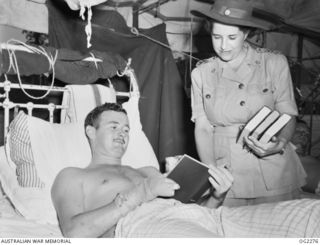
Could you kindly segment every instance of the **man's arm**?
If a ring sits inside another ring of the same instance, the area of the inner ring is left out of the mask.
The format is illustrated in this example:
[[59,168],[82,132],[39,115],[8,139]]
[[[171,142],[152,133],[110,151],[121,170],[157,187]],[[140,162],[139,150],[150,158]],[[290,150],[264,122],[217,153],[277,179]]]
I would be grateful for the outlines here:
[[140,172],[141,173],[146,177],[163,177],[163,176],[160,172],[159,170],[152,166],[144,166],[146,167],[142,167],[138,169]]
[[71,237],[97,237],[101,236],[115,225],[122,216],[123,215],[121,211],[114,202],[112,202],[97,209],[86,211],[84,199],[85,199],[83,191],[83,184],[76,180],[80,178],[75,178],[79,173],[74,169],[68,168],[59,173],[52,187],[51,194],[52,198],[59,220],[61,230],[64,236]]
[[109,203],[93,210],[86,210],[83,189],[83,183],[76,180],[80,178],[72,178],[77,170],[69,168],[63,171],[57,176],[52,188],[52,199],[59,218],[59,223],[63,234],[68,237],[100,237],[116,225],[120,218],[126,215],[130,211],[134,209],[143,202],[151,200],[155,198],[148,188],[145,182],[143,182],[134,185],[130,190],[120,193]]
[[174,194],[174,190],[178,188],[177,184],[173,181],[163,177],[162,175],[158,178],[141,178],[140,182],[133,184],[133,188],[117,194],[115,198],[109,203],[93,210],[87,210],[84,206],[84,201],[85,197],[82,189],[83,187],[83,183],[76,180],[80,178],[73,178],[75,169],[70,168],[63,171],[58,175],[53,185],[51,194],[53,202],[59,218],[59,223],[63,234],[68,237],[100,237],[116,225],[120,218],[124,216],[129,212],[133,210],[142,203],[147,202],[154,199],[158,196],[171,196]]

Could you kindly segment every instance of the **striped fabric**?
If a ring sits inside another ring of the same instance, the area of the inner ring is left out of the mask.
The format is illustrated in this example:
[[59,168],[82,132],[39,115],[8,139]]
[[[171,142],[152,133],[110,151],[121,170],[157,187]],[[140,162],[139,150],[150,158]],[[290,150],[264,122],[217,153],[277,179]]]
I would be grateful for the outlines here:
[[320,237],[320,200],[316,199],[301,199],[275,203],[270,203],[257,205],[232,208],[221,207],[221,224],[222,224],[225,237],[273,237],[277,238],[286,237]]
[[34,161],[31,144],[28,127],[27,115],[21,110],[11,123],[9,129],[9,135],[8,142],[10,150],[10,156],[11,160],[15,163],[17,167],[16,171],[17,177],[18,182],[20,186],[25,187],[43,188],[44,184],[38,177],[34,163]]
[[23,187],[28,187],[43,188],[46,186],[45,185],[40,179],[37,174],[34,164],[22,163],[17,166],[16,172],[17,178],[19,185]]
[[183,204],[172,199],[156,199],[148,203],[145,203],[130,212],[118,222],[115,232],[115,237],[126,237],[137,238],[141,237],[156,238],[164,237],[167,238],[180,237],[184,238],[191,237],[217,237],[240,238],[277,238],[320,237],[320,200],[314,199],[305,199],[282,202],[230,208],[226,207],[221,207],[217,209],[210,209],[194,204]]

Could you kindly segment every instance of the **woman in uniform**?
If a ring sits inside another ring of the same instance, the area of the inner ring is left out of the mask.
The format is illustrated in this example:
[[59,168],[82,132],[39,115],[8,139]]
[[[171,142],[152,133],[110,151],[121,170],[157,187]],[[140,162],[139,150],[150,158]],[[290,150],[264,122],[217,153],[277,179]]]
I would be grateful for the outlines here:
[[[270,25],[266,22],[252,16],[253,8],[248,1],[226,0],[216,0],[210,9],[201,12],[192,10],[192,14],[206,18],[212,38],[212,43],[217,56],[201,62],[192,72],[192,119],[195,123],[195,137],[197,149],[201,161],[207,164],[221,165],[225,163],[232,173],[234,178],[234,183],[225,200],[224,205],[229,206],[251,205],[260,203],[286,200],[298,198],[300,187],[304,185],[306,175],[299,159],[292,146],[289,142],[294,132],[295,126],[295,117],[298,113],[293,91],[293,87],[287,60],[284,55],[264,49],[253,48],[246,40],[252,28],[268,29]],[[293,115],[291,120],[270,143],[263,144],[251,136],[245,138],[243,142],[236,142],[239,131],[243,125],[260,110],[264,105],[281,113]]]

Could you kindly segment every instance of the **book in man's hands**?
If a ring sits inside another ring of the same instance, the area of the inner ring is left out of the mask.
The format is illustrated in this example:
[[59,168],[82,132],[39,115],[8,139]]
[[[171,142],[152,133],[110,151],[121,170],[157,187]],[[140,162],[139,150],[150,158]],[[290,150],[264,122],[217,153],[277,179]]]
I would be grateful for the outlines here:
[[271,139],[274,136],[291,120],[291,116],[287,114],[280,115],[280,113],[265,106],[255,115],[249,121],[244,127],[240,133],[240,135],[236,141],[243,143],[243,138],[247,136],[251,135],[256,138],[262,143],[268,143]]
[[210,175],[208,172],[208,166],[201,162],[185,154],[181,157],[176,166],[169,174],[167,177],[175,181],[180,185],[180,189],[176,190],[173,198],[174,198],[184,203],[194,203],[198,201],[205,192],[207,190],[211,187],[209,180]]

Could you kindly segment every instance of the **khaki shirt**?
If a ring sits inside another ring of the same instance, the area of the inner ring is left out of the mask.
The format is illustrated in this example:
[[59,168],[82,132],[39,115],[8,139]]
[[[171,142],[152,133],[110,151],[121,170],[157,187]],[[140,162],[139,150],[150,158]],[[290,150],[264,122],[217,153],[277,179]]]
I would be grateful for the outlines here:
[[284,55],[264,49],[254,49],[248,44],[244,44],[247,50],[246,57],[236,72],[229,65],[218,58],[211,58],[198,65],[191,73],[192,83],[191,93],[192,99],[192,120],[205,115],[214,127],[214,149],[216,158],[228,163],[233,172],[235,180],[229,196],[234,197],[249,198],[286,193],[304,184],[305,174],[298,157],[289,144],[283,155],[277,154],[260,159],[253,154],[243,149],[242,145],[234,143],[239,130],[239,126],[244,124],[260,109],[265,105],[282,113],[287,113],[291,115],[298,115],[297,107],[295,102],[291,77],[288,63]]

